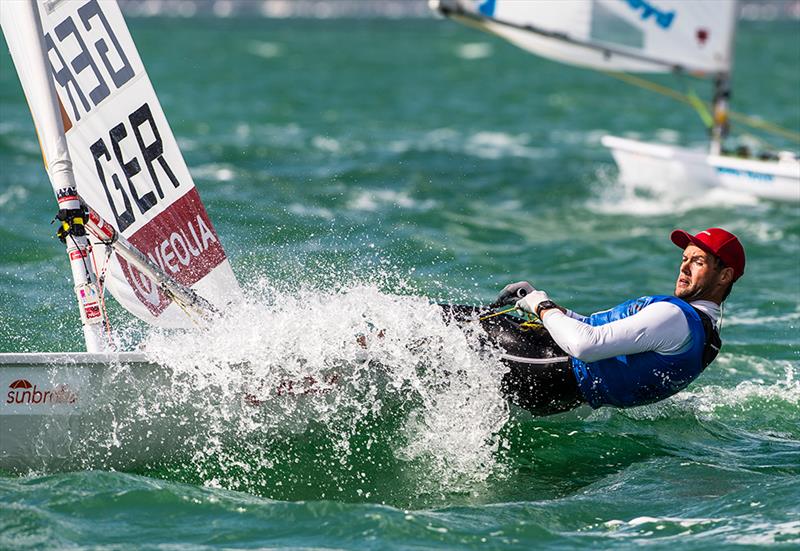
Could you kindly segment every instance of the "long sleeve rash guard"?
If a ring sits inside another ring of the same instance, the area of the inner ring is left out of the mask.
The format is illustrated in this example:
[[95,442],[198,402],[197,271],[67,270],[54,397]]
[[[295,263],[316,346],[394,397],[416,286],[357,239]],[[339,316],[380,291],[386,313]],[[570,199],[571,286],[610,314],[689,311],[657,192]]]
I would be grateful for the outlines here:
[[[570,311],[565,314],[555,308],[544,312],[542,322],[557,344],[570,355],[586,362],[592,362],[611,357],[651,351],[666,355],[680,354],[691,347],[691,336],[687,320],[679,307],[668,302],[659,302],[650,304],[634,315],[613,322],[598,326],[592,326],[585,322],[588,318]],[[720,311],[719,305],[709,301],[695,301],[690,304],[708,315],[716,326]]]

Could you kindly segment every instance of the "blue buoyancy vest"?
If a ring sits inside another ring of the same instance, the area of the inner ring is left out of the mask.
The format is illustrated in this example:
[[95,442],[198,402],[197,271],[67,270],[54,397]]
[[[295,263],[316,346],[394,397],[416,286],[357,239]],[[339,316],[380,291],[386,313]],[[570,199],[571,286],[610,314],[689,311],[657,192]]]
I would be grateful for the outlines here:
[[658,302],[669,302],[679,307],[687,319],[692,343],[687,351],[673,355],[665,355],[651,351],[614,357],[588,363],[572,357],[572,366],[581,391],[589,404],[594,408],[604,406],[629,407],[643,405],[664,399],[682,390],[702,372],[705,366],[703,361],[706,336],[702,321],[697,311],[686,302],[675,297],[658,295],[641,297],[621,304],[609,310],[593,314],[585,322],[593,326],[599,326],[634,315],[648,305]]

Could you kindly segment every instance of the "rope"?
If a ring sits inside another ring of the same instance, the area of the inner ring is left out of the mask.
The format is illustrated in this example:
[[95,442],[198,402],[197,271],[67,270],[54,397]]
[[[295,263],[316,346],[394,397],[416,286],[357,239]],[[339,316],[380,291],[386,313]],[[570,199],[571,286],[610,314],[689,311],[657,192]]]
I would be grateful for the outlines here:
[[479,321],[484,321],[486,320],[500,315],[509,313],[517,309],[515,308],[517,307],[511,307],[511,308],[483,316],[479,318]]
[[195,326],[200,329],[203,329],[203,327],[196,318],[183,303],[180,299],[171,293],[167,290],[162,288],[165,293],[184,313]]
[[[507,314],[513,311],[517,310],[516,306],[510,308],[490,314],[480,317],[478,321],[483,321],[500,315]],[[522,323],[520,327],[527,328],[531,328],[542,324],[538,322],[534,321],[534,316],[526,313],[527,321]]]
[[779,135],[795,142],[800,143],[800,133],[781,127],[773,123],[735,112],[729,112],[729,118],[739,123],[768,132]]
[[[697,109],[695,103],[690,95],[684,94],[666,86],[629,74],[607,71],[602,71],[604,74],[635,86],[666,96],[683,103],[691,105]],[[800,133],[763,120],[733,111],[729,111],[728,115],[730,119],[744,125],[778,135],[795,142],[800,143]],[[706,104],[697,98],[702,103],[704,111],[708,112]]]
[[713,117],[706,106],[693,90],[692,90],[686,95],[690,103],[694,108],[707,128],[712,128],[714,121]]

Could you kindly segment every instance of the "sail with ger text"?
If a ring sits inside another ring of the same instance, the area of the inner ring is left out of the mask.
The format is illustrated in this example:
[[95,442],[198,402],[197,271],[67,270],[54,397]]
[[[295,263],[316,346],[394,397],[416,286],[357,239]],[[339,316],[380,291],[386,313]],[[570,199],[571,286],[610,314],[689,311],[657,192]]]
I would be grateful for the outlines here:
[[[37,0],[47,52],[60,107],[78,193],[86,203],[176,281],[192,288],[220,309],[241,292],[218,235],[204,207],[142,63],[117,3],[113,0]],[[163,327],[188,327],[192,320],[162,292],[155,283],[115,254],[107,266],[106,282],[113,295],[125,308],[147,322]],[[32,31],[15,27],[15,12],[20,2],[1,2],[0,21],[42,141],[48,140],[38,123],[35,96],[44,92],[26,72],[26,44]],[[95,244],[93,254],[97,263],[102,264],[105,247]]]

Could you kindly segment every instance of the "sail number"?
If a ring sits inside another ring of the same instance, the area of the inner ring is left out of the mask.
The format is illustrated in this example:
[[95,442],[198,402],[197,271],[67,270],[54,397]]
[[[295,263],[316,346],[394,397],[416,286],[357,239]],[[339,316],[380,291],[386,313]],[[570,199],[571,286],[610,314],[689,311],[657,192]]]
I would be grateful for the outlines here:
[[[97,0],[90,0],[77,9],[77,17],[86,33],[92,33],[91,38],[84,35],[72,17],[68,17],[53,28],[53,32],[45,34],[45,42],[51,61],[51,68],[56,82],[60,85],[69,101],[75,121],[80,121],[81,113],[86,114],[92,109],[89,99],[95,107],[111,94],[108,77],[115,88],[120,88],[134,77],[134,70],[105,14],[103,13]],[[92,48],[87,47],[86,39],[95,40]],[[106,79],[100,70],[101,64],[107,73]],[[63,55],[67,52],[72,56],[68,62]],[[59,68],[53,64],[53,60],[58,60]],[[58,40],[58,46],[53,38],[52,33]]]
[[[143,215],[165,197],[162,181],[167,180],[176,189],[180,184],[164,156],[163,144],[149,105],[145,103],[128,116],[126,120],[114,126],[108,133],[108,143],[102,137],[90,146],[97,172],[120,232],[124,232],[136,219],[136,211]],[[140,157],[134,156],[125,160],[121,145],[124,140],[131,139],[131,133],[135,139]],[[142,173],[142,162],[146,168],[152,184],[146,192],[141,188],[137,188],[132,178]],[[110,189],[106,169],[108,169],[115,194]],[[115,195],[121,199],[121,205],[114,199]],[[121,177],[114,168],[121,169]],[[151,139],[145,144],[145,136]],[[116,165],[112,165],[112,153]],[[162,175],[159,180],[159,171]]]

